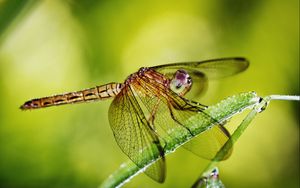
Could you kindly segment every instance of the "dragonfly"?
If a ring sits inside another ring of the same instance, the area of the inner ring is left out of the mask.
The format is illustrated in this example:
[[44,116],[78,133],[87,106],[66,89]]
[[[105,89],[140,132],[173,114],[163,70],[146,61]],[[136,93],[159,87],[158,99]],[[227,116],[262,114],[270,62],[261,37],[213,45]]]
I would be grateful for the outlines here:
[[191,93],[195,96],[202,94],[206,89],[208,84],[208,80],[218,79],[234,75],[248,69],[249,63],[244,57],[231,57],[199,61],[167,64],[150,67],[142,67],[136,72],[128,76],[123,83],[118,83],[114,82],[78,91],[33,99],[26,102],[20,107],[23,110],[30,110],[61,105],[97,101],[114,98],[109,108],[108,116],[111,128],[116,141],[121,150],[140,168],[145,168],[144,163],[144,155],[157,160],[145,169],[144,172],[147,176],[160,183],[164,182],[166,175],[166,167],[164,154],[171,140],[175,140],[180,139],[176,133],[180,132],[183,135],[193,137],[193,131],[190,125],[190,118],[196,115],[202,114],[214,126],[182,146],[200,157],[208,159],[213,159],[214,155],[223,145],[229,139],[230,135],[224,126],[216,120],[203,112],[208,107],[187,98],[188,94]]

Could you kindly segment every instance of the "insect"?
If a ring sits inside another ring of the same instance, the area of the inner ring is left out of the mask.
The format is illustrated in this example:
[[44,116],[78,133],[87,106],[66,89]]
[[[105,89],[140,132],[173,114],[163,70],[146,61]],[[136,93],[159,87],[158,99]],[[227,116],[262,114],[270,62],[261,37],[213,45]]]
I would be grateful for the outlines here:
[[[197,155],[208,159],[212,159],[213,155],[226,141],[230,136],[229,132],[215,120],[203,112],[207,107],[184,97],[190,93],[198,95],[204,92],[209,79],[217,79],[233,75],[246,70],[250,63],[244,58],[236,57],[234,58],[224,58],[195,62],[177,63],[141,68],[136,72],[127,77],[123,83],[110,83],[79,91],[39,98],[30,100],[24,103],[20,108],[23,110],[29,110],[59,105],[101,100],[114,98],[109,109],[109,122],[116,141],[123,152],[139,167],[143,168],[143,156],[159,159],[145,170],[146,175],[158,182],[164,182],[165,178],[165,161],[164,152],[168,147],[169,140],[180,139],[180,136],[194,136],[189,125],[189,118],[197,114],[201,113],[213,124],[218,124],[205,133],[207,142],[199,145],[199,140],[203,138],[199,135],[193,142],[189,142],[183,146]],[[174,134],[180,130],[181,135]]]

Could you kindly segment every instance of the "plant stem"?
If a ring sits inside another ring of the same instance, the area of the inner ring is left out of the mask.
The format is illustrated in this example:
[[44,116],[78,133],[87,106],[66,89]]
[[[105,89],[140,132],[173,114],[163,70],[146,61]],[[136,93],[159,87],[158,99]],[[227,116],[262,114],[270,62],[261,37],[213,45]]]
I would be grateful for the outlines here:
[[[260,98],[256,96],[256,93],[252,92],[246,92],[248,93],[243,93],[226,98],[228,99],[223,100],[215,105],[211,106],[206,110],[204,112],[219,122],[223,122],[229,119],[236,114],[241,112],[247,108],[251,108],[259,102]],[[145,155],[145,164],[143,169],[141,169],[134,164],[130,161],[122,164],[118,170],[117,170],[104,181],[100,187],[104,188],[113,187],[119,187],[128,182],[131,178],[140,173],[150,165],[158,159],[148,159],[149,157]],[[212,126],[212,122],[208,122],[204,117],[202,113],[200,113],[192,117],[189,121],[194,123],[190,126],[195,128],[193,133],[199,134]],[[192,139],[194,137],[186,137],[181,139],[172,140],[172,142],[168,143],[170,147],[165,151],[165,155],[169,154],[185,143]],[[240,134],[242,134],[242,130],[239,130]],[[238,139],[238,137],[234,137],[234,139]]]
[[270,96],[271,100],[283,100],[296,101],[300,101],[300,96],[290,95],[270,95],[269,98]]
[[257,114],[265,110],[268,104],[271,100],[285,100],[296,101],[300,101],[300,96],[284,95],[272,95],[264,97],[256,106],[255,104],[254,108],[248,114],[241,123],[235,131],[231,136],[231,137],[224,145],[205,169],[202,174],[202,176],[198,178],[196,182],[193,184],[192,188],[196,188],[200,185],[199,183],[201,179],[211,172],[212,169],[216,167],[217,163],[224,157],[231,148],[232,146],[238,139],[240,137]]

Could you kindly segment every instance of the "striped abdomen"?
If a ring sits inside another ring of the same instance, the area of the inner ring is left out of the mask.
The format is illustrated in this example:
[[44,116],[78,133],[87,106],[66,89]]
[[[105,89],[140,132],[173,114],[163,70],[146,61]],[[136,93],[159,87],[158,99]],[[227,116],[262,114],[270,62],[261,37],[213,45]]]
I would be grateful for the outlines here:
[[62,94],[46,97],[35,99],[33,99],[24,103],[20,108],[23,110],[40,108],[52,106],[59,105],[84,102],[102,100],[116,96],[121,90],[124,86],[123,84],[117,83],[110,83],[104,85],[79,91]]

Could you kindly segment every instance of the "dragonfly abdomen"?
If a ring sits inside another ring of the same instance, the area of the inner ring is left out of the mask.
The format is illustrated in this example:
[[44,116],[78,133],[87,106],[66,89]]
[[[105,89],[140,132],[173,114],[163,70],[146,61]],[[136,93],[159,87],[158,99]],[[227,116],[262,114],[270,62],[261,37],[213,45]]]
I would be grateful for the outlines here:
[[91,88],[79,91],[62,94],[51,96],[34,99],[28,101],[23,104],[20,108],[24,110],[30,109],[34,109],[47,107],[61,105],[66,104],[70,104],[84,102],[102,100],[116,96],[121,90],[123,88],[123,84],[115,83],[111,83],[100,86],[98,86]]

